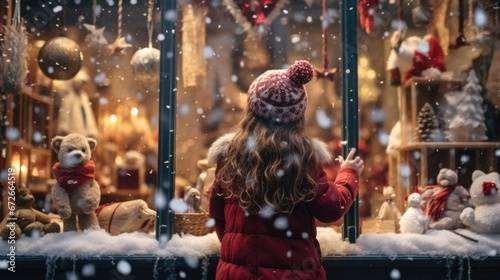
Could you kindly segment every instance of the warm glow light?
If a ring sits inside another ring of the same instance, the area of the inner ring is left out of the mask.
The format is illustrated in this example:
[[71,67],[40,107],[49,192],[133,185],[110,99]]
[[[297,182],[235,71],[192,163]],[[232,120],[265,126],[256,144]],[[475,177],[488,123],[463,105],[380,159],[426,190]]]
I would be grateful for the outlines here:
[[368,69],[367,76],[369,79],[374,79],[376,76],[376,72],[374,70],[370,69],[369,71]]
[[365,57],[361,57],[359,60],[359,64],[363,67],[367,67],[368,65],[368,59]]
[[133,107],[130,112],[131,112],[132,117],[133,116],[137,116],[138,114],[138,108],[134,107]]
[[113,114],[111,115],[110,115],[109,119],[111,123],[116,123],[117,120],[117,116]]
[[115,164],[120,165],[122,164],[122,157],[121,156],[117,156],[115,159]]

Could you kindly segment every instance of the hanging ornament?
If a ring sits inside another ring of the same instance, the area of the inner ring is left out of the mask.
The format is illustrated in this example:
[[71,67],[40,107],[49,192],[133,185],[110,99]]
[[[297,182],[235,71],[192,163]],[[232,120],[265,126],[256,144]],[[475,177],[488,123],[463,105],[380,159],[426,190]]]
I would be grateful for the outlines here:
[[119,0],[118,3],[118,28],[117,37],[113,43],[107,46],[109,52],[112,54],[119,52],[122,54],[125,54],[127,48],[132,47],[132,45],[127,43],[125,38],[121,37],[122,31],[122,27],[123,5],[123,0]]
[[159,67],[160,51],[155,48],[151,48],[147,47],[139,50],[133,55],[130,63],[134,74],[136,79],[143,82],[150,83],[154,83],[158,82],[159,78]]
[[[83,55],[78,44],[72,40],[62,36],[55,37],[47,41],[40,49],[38,55],[38,64],[42,72],[49,78],[57,80],[67,80],[73,78],[79,71],[82,65]],[[62,22],[61,25],[63,33],[65,29],[65,8],[63,8]],[[65,5],[65,0],[64,1],[64,7]]]
[[304,0],[304,2],[308,5],[306,6],[311,7],[314,1],[315,0]]
[[153,21],[153,14],[154,0],[149,0],[148,5],[147,26],[148,32],[149,44],[148,48],[144,48],[137,51],[133,56],[130,63],[134,74],[136,79],[143,82],[150,83],[154,83],[158,82],[159,78],[159,69],[160,51],[157,49],[152,47]]
[[26,32],[20,14],[20,0],[15,2],[14,18],[11,26],[3,25],[3,37],[0,43],[0,70],[0,94],[13,94],[18,93],[21,91],[26,79],[28,66],[27,62],[28,42]]
[[225,3],[229,11],[235,18],[236,22],[242,26],[245,31],[255,31],[255,27],[261,27],[270,25],[274,19],[280,14],[280,8],[286,4],[289,0],[224,0]]
[[324,68],[320,69],[315,68],[316,77],[319,79],[324,78],[328,79],[333,82],[335,78],[337,72],[337,68],[328,69],[328,63],[329,63],[327,55],[327,43],[328,31],[327,33],[328,21],[326,11],[326,0],[322,0],[322,49],[323,67]]
[[85,42],[87,42],[91,47],[95,47],[100,48],[109,44],[108,43],[107,39],[103,35],[105,28],[105,27],[98,28],[96,25],[96,0],[93,0],[93,24],[88,24],[84,23],[83,25],[90,33],[85,38]]
[[207,11],[207,7],[200,4],[190,4],[182,7],[182,24],[183,28],[182,35],[182,62],[183,84],[186,88],[200,86],[206,78],[206,61],[203,52],[205,45],[205,18]]
[[379,6],[379,0],[358,0],[359,19],[361,27],[364,29],[367,34],[370,34],[373,29],[375,26],[375,16],[377,9],[378,4]]
[[73,78],[79,71],[82,65],[83,55],[78,44],[69,38],[63,37],[55,37],[46,42],[41,48],[38,55],[38,63],[41,70],[48,78],[59,80],[67,80]]

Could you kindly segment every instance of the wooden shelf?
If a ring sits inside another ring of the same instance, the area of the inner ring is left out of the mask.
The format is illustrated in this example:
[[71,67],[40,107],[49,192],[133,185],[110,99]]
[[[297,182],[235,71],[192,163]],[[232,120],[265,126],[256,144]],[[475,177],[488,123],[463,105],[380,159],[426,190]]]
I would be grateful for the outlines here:
[[[449,168],[457,171],[460,183],[466,187],[470,186],[472,180],[471,175],[474,170],[481,170],[485,172],[497,171],[500,166],[500,156],[497,151],[500,147],[500,142],[485,141],[475,142],[425,142],[415,139],[414,135],[418,124],[418,116],[425,103],[429,103],[436,114],[440,114],[441,106],[447,106],[446,94],[452,94],[456,91],[461,91],[465,81],[459,78],[449,79],[430,79],[419,77],[413,77],[404,83],[398,92],[399,104],[399,120],[401,124],[401,145],[398,149],[397,156],[390,161],[390,184],[396,186],[396,197],[403,197],[413,192],[415,187],[435,184],[437,175],[441,168]],[[398,207],[404,210],[404,200],[397,200]]]
[[30,98],[45,104],[51,106],[52,106],[53,102],[53,100],[48,96],[43,96],[39,94],[33,92],[33,89],[30,87],[25,87],[23,90],[23,94],[24,94],[30,97]]
[[445,79],[432,79],[420,77],[412,77],[412,78],[408,80],[403,84],[403,88],[411,87],[412,86],[433,85],[440,85],[461,86],[464,82],[464,80],[459,78]]
[[418,149],[451,149],[455,148],[466,149],[479,149],[483,148],[487,149],[494,148],[500,148],[500,142],[414,142],[407,144],[400,147],[400,151],[406,151]]

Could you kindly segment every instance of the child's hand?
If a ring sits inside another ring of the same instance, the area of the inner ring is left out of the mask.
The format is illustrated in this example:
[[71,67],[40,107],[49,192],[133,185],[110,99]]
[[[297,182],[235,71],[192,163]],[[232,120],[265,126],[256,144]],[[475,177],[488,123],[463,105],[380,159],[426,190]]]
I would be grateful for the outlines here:
[[364,169],[364,163],[362,159],[358,156],[354,159],[353,158],[356,151],[356,149],[352,148],[344,161],[343,157],[339,155],[338,158],[339,163],[341,168],[344,167],[349,167],[355,169],[359,176],[361,174]]

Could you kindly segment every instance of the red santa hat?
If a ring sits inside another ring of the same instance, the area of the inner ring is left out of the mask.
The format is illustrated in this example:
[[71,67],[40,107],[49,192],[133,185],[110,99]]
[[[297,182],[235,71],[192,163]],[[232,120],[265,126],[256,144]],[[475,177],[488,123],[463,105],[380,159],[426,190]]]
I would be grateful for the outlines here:
[[257,115],[265,119],[276,122],[287,123],[296,121],[303,117],[307,106],[307,94],[304,85],[310,81],[314,75],[313,66],[305,60],[297,61],[286,70],[268,70],[253,81],[249,88],[247,100],[248,108]]

